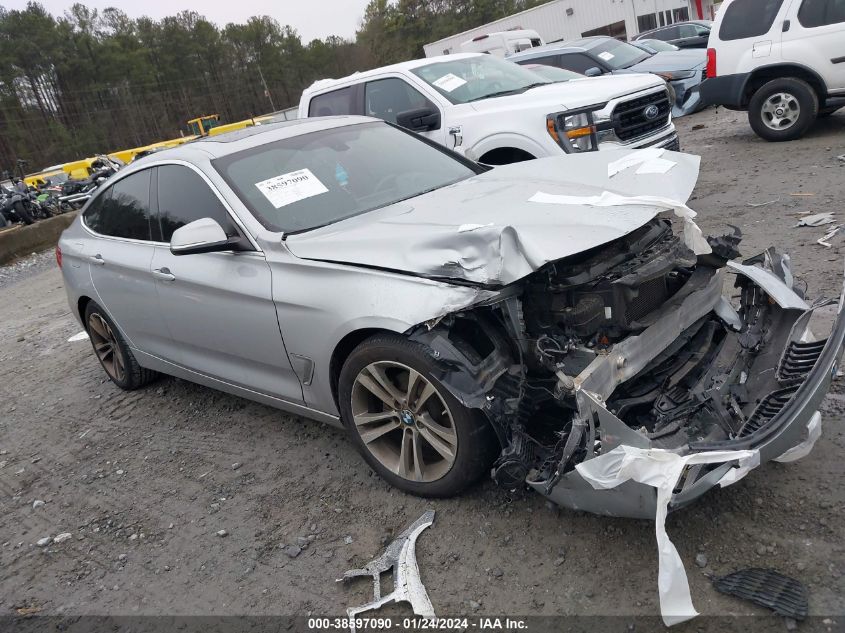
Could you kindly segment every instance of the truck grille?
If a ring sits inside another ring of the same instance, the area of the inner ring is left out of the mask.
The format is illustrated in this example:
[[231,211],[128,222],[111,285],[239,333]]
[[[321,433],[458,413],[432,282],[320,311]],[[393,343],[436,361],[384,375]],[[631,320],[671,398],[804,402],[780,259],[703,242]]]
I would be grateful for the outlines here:
[[[615,134],[621,140],[626,141],[640,137],[662,128],[668,124],[671,108],[668,93],[664,91],[621,103],[613,110],[612,121]],[[658,114],[652,118],[646,117],[646,110],[651,106],[657,106]]]

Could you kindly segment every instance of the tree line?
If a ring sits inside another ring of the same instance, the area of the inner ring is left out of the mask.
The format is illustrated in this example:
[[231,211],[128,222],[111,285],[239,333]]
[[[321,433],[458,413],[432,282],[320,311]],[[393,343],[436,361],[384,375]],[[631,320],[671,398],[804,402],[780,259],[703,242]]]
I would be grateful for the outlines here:
[[134,19],[116,7],[98,11],[77,2],[58,18],[33,1],[23,10],[8,10],[0,6],[0,170],[13,170],[18,158],[27,162],[29,171],[99,153],[139,146],[179,135],[188,119],[217,112],[226,123],[297,105],[302,90],[317,79],[343,76],[356,71],[423,56],[422,45],[538,4],[544,0],[370,0],[354,39],[331,36],[304,43],[294,27],[265,16],[252,17],[245,23],[220,26],[196,12],[186,11],[158,20],[143,17]]

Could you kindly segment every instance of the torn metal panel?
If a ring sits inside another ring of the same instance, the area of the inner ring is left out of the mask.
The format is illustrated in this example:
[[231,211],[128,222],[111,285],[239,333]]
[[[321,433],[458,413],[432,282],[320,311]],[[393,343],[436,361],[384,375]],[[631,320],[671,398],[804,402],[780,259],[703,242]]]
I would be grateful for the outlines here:
[[[608,179],[608,164],[631,153],[608,151],[586,155],[555,157],[503,166],[427,194],[321,228],[287,237],[285,244],[298,258],[344,263],[409,273],[432,278],[461,280],[489,286],[503,286],[521,279],[549,263],[624,237],[665,210],[673,209],[685,221],[685,240],[698,252],[709,252],[709,247],[692,221],[694,213],[685,205],[696,183],[700,158],[667,151],[662,156],[676,164],[669,173],[636,174],[630,169]],[[537,204],[528,201],[539,192],[570,199],[564,204]],[[588,201],[596,198],[608,204],[599,210],[590,208]],[[658,190],[666,197],[656,198],[648,194]]]
[[731,260],[727,265],[730,270],[750,279],[768,293],[779,306],[786,309],[808,310],[809,306],[792,288],[788,286],[770,270],[758,266],[743,264]]
[[[373,601],[360,606],[347,608],[347,613],[351,620],[350,626],[353,633],[355,629],[354,619],[364,612],[376,610],[392,602],[409,602],[416,615],[427,618],[435,618],[434,609],[419,575],[419,568],[415,555],[416,541],[421,533],[433,523],[435,514],[434,510],[428,510],[396,538],[381,555],[368,563],[363,568],[346,571],[336,582],[348,581],[357,577],[368,576],[373,578]],[[393,570],[393,591],[383,596],[381,594],[380,574]]]

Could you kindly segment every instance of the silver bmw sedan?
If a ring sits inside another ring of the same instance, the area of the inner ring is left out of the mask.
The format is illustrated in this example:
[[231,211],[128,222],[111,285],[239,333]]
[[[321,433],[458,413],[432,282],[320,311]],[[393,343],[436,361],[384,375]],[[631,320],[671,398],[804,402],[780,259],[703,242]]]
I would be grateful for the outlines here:
[[[543,159],[491,169],[388,123],[361,117],[329,117],[252,127],[157,153],[127,166],[98,190],[60,240],[58,254],[72,311],[89,334],[94,353],[111,381],[121,389],[139,389],[161,374],[176,376],[344,428],[369,465],[392,485],[426,497],[454,495],[486,473],[506,488],[527,485],[562,505],[604,514],[654,518],[658,491],[641,472],[667,474],[669,460],[685,460],[669,484],[669,508],[678,508],[770,459],[794,459],[808,453],[820,430],[819,406],[840,358],[845,325],[836,308],[830,335],[817,336],[821,300],[809,303],[785,256],[773,249],[740,261],[738,233],[705,239],[686,205],[698,174],[698,158],[667,151],[607,152]],[[735,296],[722,296],[726,276],[736,283]],[[639,476],[623,466],[633,460],[643,465]]]

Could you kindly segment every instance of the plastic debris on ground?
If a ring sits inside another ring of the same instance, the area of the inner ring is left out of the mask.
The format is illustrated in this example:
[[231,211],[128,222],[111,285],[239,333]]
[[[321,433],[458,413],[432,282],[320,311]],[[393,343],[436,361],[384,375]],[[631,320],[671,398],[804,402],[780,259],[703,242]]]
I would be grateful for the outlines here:
[[87,331],[83,331],[71,336],[68,340],[68,342],[76,342],[90,339]]
[[780,202],[780,198],[760,203],[752,203],[750,202],[746,205],[753,208],[758,208],[768,206]]
[[719,592],[745,599],[772,610],[779,615],[796,620],[804,620],[808,612],[808,602],[806,590],[800,582],[771,569],[750,568],[712,579],[714,586]]
[[631,480],[654,487],[657,491],[655,525],[658,554],[658,588],[661,616],[667,627],[696,617],[698,613],[693,606],[685,567],[676,548],[669,538],[665,526],[670,500],[685,467],[697,464],[712,464],[736,462],[738,472],[726,474],[720,483],[723,487],[739,480],[751,469],[759,465],[759,451],[744,450],[730,451],[715,451],[682,456],[668,450],[638,448],[622,445],[604,454],[576,465],[579,474],[596,489],[611,489]]
[[830,230],[821,238],[817,240],[817,243],[827,248],[831,248],[832,246],[830,240],[838,234],[841,230],[841,226],[836,226]]
[[[360,606],[347,608],[347,614],[352,621],[351,630],[355,632],[354,619],[362,613],[378,609],[392,602],[409,602],[416,615],[426,618],[434,618],[435,614],[430,600],[419,575],[419,568],[415,555],[416,541],[420,534],[434,522],[435,510],[428,510],[396,538],[381,555],[367,563],[362,569],[353,569],[346,572],[336,582],[341,582],[364,576],[373,577],[373,601]],[[381,597],[380,575],[391,570],[393,574],[393,591]]]
[[818,227],[834,223],[835,219],[832,212],[826,212],[802,217],[795,226],[798,227],[804,226],[813,227]]

